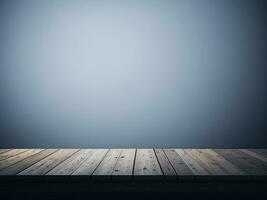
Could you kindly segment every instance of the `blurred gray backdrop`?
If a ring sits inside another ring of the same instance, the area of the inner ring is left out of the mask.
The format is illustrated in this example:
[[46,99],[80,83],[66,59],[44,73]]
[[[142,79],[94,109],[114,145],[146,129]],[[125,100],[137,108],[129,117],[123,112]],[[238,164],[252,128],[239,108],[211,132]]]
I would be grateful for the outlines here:
[[0,147],[104,147],[167,147],[186,148],[211,147],[215,148],[248,147],[267,147],[267,50],[267,1],[249,0],[90,0],[0,0]]

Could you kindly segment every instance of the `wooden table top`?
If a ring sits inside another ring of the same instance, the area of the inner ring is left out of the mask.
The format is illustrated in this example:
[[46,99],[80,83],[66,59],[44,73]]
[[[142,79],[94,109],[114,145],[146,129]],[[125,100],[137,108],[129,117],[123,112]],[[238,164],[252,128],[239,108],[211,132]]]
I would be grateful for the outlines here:
[[71,177],[102,178],[113,179],[120,178],[135,179],[142,178],[165,179],[177,179],[181,180],[185,179],[206,178],[231,178],[235,177],[242,178],[265,178],[267,174],[267,149],[0,149],[0,177],[21,176],[32,176],[59,177],[66,176]]

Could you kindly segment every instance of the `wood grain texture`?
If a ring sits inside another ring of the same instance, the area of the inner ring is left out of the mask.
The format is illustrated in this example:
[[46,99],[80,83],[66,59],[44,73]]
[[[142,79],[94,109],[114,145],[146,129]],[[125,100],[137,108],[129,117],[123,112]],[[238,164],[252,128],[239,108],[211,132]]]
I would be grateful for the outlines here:
[[101,162],[109,150],[107,149],[95,149],[97,150],[93,150],[92,154],[74,171],[73,175],[78,175],[82,176],[87,175],[92,175],[92,174]]
[[171,179],[176,177],[176,173],[173,167],[167,157],[164,151],[162,150],[164,149],[155,149],[155,153],[159,163],[162,171],[165,177],[165,178],[170,179],[171,177]]
[[[243,175],[245,174],[245,172],[225,159],[220,155],[214,151],[210,149],[200,149],[196,150],[193,150],[198,152],[197,155],[204,163],[208,163],[210,165],[214,165],[222,170],[223,172],[222,174],[218,173],[218,174],[215,172],[215,175]],[[212,167],[211,166],[211,171],[213,171]]]
[[266,157],[263,155],[262,155],[256,151],[256,152],[246,149],[241,149],[239,150],[249,155],[262,161],[266,163],[267,163],[267,157]]
[[19,173],[19,175],[44,175],[60,163],[67,159],[69,157],[73,154],[79,150],[75,149],[60,149],[51,155],[45,158],[38,162],[26,169]]
[[179,155],[184,161],[194,174],[195,175],[199,175],[203,176],[205,175],[209,175],[211,174],[203,163],[192,154],[190,150],[176,149],[176,151]]
[[67,159],[58,165],[46,174],[47,175],[71,175],[86,159],[92,155],[93,151],[88,149],[86,150],[84,149],[77,152]]
[[48,179],[56,177],[59,178],[69,177],[74,178],[81,178],[81,177],[97,179],[156,179],[177,180],[181,181],[188,180],[193,181],[196,179],[207,180],[205,179],[236,180],[254,180],[258,179],[263,180],[267,180],[267,154],[265,149],[1,149],[0,154],[0,178],[6,176],[27,177],[28,175],[36,177],[40,177],[44,176]]
[[267,167],[266,163],[263,162],[245,153],[235,149],[228,150],[222,149],[216,149],[215,151],[226,159],[232,163],[237,166],[248,174],[253,175],[267,175]]
[[2,170],[7,167],[16,163],[28,157],[40,152],[41,151],[43,150],[41,149],[30,149],[32,150],[28,150],[14,156],[8,158],[4,160],[0,161],[0,170]]
[[180,176],[190,176],[194,175],[193,173],[186,163],[182,158],[175,150],[176,149],[164,149],[164,151],[170,162],[175,170],[177,175]]
[[133,174],[133,168],[135,159],[135,155],[136,151],[135,149],[123,149],[118,159],[115,167],[112,173],[113,178],[114,177],[120,176],[131,178]]
[[210,154],[206,154],[198,150],[190,149],[186,151],[189,155],[200,163],[201,163],[201,165],[205,167],[210,174],[215,175],[227,175],[228,173],[215,162],[214,161],[214,160],[210,158],[212,157],[208,155]]
[[153,149],[137,149],[136,156],[135,164],[134,169],[134,176],[141,176],[141,178],[151,177],[158,178],[163,178],[163,174],[160,167]]
[[17,155],[26,151],[30,149],[12,149],[12,150],[5,152],[1,154],[0,155],[0,161],[3,160],[4,160],[13,156]]
[[99,165],[94,172],[92,176],[95,176],[95,178],[101,176],[101,178],[110,178],[118,160],[122,152],[122,149],[110,149],[108,153],[107,153],[102,161]]
[[42,151],[38,153],[28,157],[0,171],[0,175],[15,175],[27,168],[50,155],[56,151],[56,149],[48,149],[43,151]]

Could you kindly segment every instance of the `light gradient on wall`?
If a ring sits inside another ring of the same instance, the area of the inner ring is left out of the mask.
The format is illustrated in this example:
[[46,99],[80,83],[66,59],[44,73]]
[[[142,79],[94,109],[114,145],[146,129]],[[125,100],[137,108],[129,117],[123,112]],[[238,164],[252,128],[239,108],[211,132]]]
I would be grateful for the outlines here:
[[266,5],[265,1],[200,0],[179,0],[175,1],[165,0],[108,1],[58,0],[35,1],[31,0],[13,0],[0,2],[0,127],[0,147],[184,147],[258,147],[266,145],[264,138],[267,130],[267,79],[266,75],[267,29]]

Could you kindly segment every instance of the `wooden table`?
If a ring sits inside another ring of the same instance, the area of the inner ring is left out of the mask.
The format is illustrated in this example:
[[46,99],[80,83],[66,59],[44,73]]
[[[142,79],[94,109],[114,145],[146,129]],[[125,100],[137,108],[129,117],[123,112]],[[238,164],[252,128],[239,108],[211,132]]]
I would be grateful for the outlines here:
[[209,196],[212,199],[240,199],[267,199],[267,149],[0,149],[0,196],[4,199],[46,199],[56,199],[60,198],[69,199],[102,199],[108,199],[112,198],[121,199],[129,198],[134,199],[173,199],[173,195],[183,199],[188,199],[201,198],[205,199]]
[[235,178],[240,179],[265,179],[267,174],[267,149],[0,149],[0,178],[9,177],[28,177],[32,176],[41,177],[82,177],[92,179],[108,179],[112,180],[119,179],[148,179],[179,180],[202,179],[231,179]]

